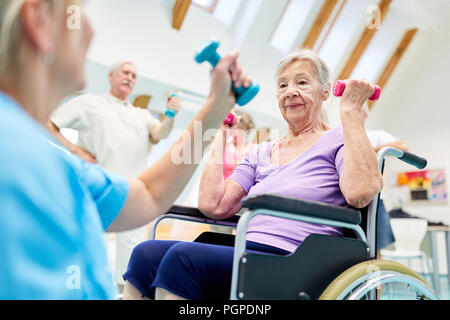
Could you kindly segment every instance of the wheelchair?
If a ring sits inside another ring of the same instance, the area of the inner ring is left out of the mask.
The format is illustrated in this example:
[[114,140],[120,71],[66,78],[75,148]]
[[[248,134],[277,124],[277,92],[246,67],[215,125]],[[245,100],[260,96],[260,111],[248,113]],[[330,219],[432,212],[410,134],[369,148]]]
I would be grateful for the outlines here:
[[[242,210],[236,215],[226,220],[216,220],[205,217],[198,209],[190,207],[173,206],[169,211],[152,222],[149,232],[149,239],[155,239],[157,224],[165,219],[174,219],[236,228],[236,235],[207,232],[201,234],[193,241],[215,244],[234,246],[234,254],[230,300],[308,300],[312,299],[335,300],[375,300],[379,299],[398,300],[433,300],[438,299],[429,284],[417,273],[405,266],[393,261],[376,259],[376,219],[380,194],[376,195],[367,207],[359,210],[276,195],[265,194],[242,199]],[[294,252],[285,256],[254,253],[246,252],[246,230],[249,222],[255,215],[268,215],[282,218],[338,227],[344,229],[344,236],[340,237],[310,234]],[[393,156],[420,169],[426,168],[426,160],[410,153],[387,147],[380,150],[377,155],[380,169],[382,173],[386,156]]]

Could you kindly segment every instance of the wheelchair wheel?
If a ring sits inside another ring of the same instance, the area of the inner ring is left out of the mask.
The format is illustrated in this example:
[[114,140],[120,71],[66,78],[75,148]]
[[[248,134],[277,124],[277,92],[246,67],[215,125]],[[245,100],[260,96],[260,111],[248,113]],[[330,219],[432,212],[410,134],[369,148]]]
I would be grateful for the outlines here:
[[385,260],[370,260],[358,264],[348,269],[331,282],[318,299],[325,300],[375,300],[377,296],[377,290],[379,290],[379,299],[384,300],[436,300],[437,298],[426,281],[411,269],[397,262]]

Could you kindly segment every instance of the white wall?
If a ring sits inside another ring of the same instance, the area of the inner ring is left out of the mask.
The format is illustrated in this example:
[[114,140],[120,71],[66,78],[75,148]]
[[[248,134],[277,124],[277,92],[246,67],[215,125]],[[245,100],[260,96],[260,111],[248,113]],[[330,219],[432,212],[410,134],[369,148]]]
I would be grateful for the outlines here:
[[[418,33],[411,46],[398,66],[385,89],[380,100],[375,106],[368,119],[367,127],[384,129],[405,142],[408,146],[410,151],[427,159],[429,169],[445,168],[447,185],[449,189],[450,169],[450,105],[448,101],[450,65],[450,33],[439,34],[424,31]],[[405,211],[428,220],[438,222],[443,222],[450,226],[450,204],[444,205],[409,205],[404,206]],[[392,159],[387,162],[385,172],[385,202],[388,209],[395,205],[395,193],[390,184],[390,179],[395,179],[397,173],[404,171],[415,171],[414,167],[407,165],[400,161]],[[446,262],[445,241],[443,234],[438,234],[438,243],[439,269],[441,274],[445,274],[447,270]]]
[[[383,92],[383,96],[375,106],[368,120],[367,127],[376,128],[383,128],[405,142],[408,146],[410,151],[426,158],[430,169],[446,168],[448,182],[450,167],[450,110],[447,97],[450,71],[450,62],[448,58],[450,54],[450,33],[445,35],[439,35],[427,32],[422,32],[418,34],[389,81],[388,85]],[[432,220],[443,221],[450,224],[450,205],[438,206],[429,206],[409,206],[408,208],[418,215],[422,215]],[[399,161],[389,161],[386,171],[386,176],[405,170],[410,170],[414,168]],[[392,202],[387,191],[386,200]]]

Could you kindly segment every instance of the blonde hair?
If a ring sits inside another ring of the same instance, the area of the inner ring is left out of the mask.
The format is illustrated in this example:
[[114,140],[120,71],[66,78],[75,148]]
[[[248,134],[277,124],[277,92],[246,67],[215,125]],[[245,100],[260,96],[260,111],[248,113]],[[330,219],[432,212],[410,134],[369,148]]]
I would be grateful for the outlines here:
[[0,76],[8,75],[17,65],[17,54],[19,50],[21,39],[21,26],[19,18],[19,14],[24,0],[1,0],[0,3]]
[[241,128],[245,130],[250,130],[256,127],[253,120],[250,114],[244,111],[240,110],[235,110],[235,112],[237,115],[242,117],[238,125]]
[[[13,72],[18,68],[20,57],[20,51],[23,39],[22,34],[22,27],[20,19],[20,13],[24,0],[0,0],[0,77],[13,76]],[[52,8],[61,5],[62,1],[60,0],[42,0]]]

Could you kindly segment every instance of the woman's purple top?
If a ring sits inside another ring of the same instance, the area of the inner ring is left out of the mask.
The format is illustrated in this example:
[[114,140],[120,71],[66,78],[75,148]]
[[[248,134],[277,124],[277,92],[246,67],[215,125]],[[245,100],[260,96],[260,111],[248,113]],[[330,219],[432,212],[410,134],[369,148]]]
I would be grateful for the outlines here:
[[[348,206],[344,196],[341,192],[339,185],[339,178],[343,168],[344,149],[343,145],[344,141],[342,128],[338,127],[325,132],[319,140],[305,152],[285,165],[277,166],[270,163],[271,151],[275,141],[262,143],[249,154],[237,167],[234,172],[229,178],[240,184],[249,197],[265,193],[275,194],[315,201],[341,206]],[[342,235],[340,228],[297,221],[288,220],[283,218],[262,215],[258,215],[251,220],[248,227],[247,240],[274,246],[293,252],[309,234]]]

